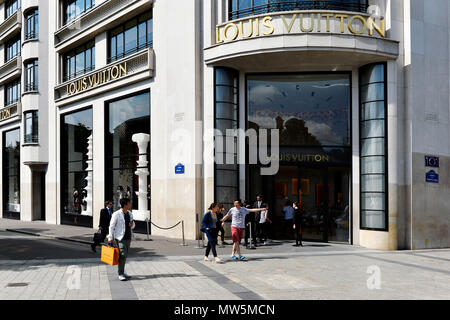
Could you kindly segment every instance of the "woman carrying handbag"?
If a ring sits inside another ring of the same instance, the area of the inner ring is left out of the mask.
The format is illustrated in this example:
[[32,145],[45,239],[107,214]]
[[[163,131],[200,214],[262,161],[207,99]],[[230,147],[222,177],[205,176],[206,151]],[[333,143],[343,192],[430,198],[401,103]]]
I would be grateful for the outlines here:
[[212,252],[216,263],[221,263],[222,261],[217,255],[216,247],[217,243],[218,232],[217,225],[217,214],[220,210],[220,203],[212,203],[208,210],[209,210],[204,216],[202,220],[201,229],[202,232],[205,232],[208,239],[208,242],[205,254],[204,261],[210,261],[208,257],[211,250]]

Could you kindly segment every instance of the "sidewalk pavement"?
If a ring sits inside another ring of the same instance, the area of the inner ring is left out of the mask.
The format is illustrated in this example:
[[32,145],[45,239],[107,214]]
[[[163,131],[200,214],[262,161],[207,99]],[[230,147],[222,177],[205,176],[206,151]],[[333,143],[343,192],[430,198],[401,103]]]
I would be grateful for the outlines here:
[[[27,222],[15,220],[4,219],[0,219],[0,230],[7,231],[46,238],[68,241],[82,244],[87,246],[91,244],[95,229],[73,226],[48,224],[42,221]],[[135,239],[132,246],[138,251],[140,257],[145,258],[166,257],[175,256],[179,258],[202,255],[204,251],[202,242],[200,241],[201,250],[198,247],[198,241],[192,240],[185,240],[186,246],[182,246],[182,240],[169,238],[158,236],[150,236],[151,241],[146,241],[148,235],[140,234],[135,234]],[[316,253],[332,251],[340,252],[367,251],[367,249],[355,246],[345,244],[327,243],[308,243],[303,247],[293,247],[294,241],[273,241],[265,246],[258,246],[256,250],[247,249],[241,244],[241,250],[242,254],[249,256],[272,255],[276,254],[281,256],[302,253],[314,252]],[[230,256],[232,240],[225,240],[229,245],[217,248],[219,256]],[[207,244],[206,238],[203,244]]]
[[[118,282],[117,267],[106,266],[97,259],[21,260],[0,261],[0,300],[163,300],[262,300],[267,299],[286,300],[337,299],[375,300],[380,299],[450,299],[450,249],[383,252],[347,245],[306,243],[302,248],[294,247],[288,242],[275,242],[272,247],[264,247],[245,253],[249,261],[233,261],[228,257],[232,246],[222,249],[223,264],[202,261],[204,250],[195,249],[196,241],[189,241],[187,247],[180,246],[180,241],[151,236],[155,241],[142,241],[142,235],[138,235],[138,240],[132,244],[133,253],[127,261],[126,272],[133,277],[129,282]],[[62,237],[72,240],[89,240],[94,230],[64,226],[54,226],[39,222],[6,221],[0,218],[0,240],[10,240],[33,239],[33,236],[12,232],[1,232],[6,229],[38,234],[50,237]],[[68,242],[70,247],[77,247],[78,243]],[[79,243],[88,250],[88,245]]]

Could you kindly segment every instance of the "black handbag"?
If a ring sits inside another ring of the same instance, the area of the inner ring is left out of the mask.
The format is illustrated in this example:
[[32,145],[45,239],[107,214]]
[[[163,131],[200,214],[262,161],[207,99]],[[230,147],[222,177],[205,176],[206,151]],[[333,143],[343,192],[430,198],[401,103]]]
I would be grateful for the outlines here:
[[101,243],[103,241],[102,237],[103,239],[102,234],[100,230],[94,234],[93,241],[96,243]]

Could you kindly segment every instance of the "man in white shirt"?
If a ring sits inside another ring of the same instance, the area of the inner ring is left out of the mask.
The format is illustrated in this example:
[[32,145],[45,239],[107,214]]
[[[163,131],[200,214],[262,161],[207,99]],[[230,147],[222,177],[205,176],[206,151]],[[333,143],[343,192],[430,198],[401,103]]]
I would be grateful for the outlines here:
[[244,235],[245,227],[245,216],[251,212],[260,212],[265,210],[265,208],[257,209],[247,209],[241,206],[241,201],[237,199],[234,203],[235,207],[231,208],[227,214],[222,220],[222,226],[224,226],[224,223],[231,215],[232,219],[232,235],[233,243],[232,260],[245,260],[245,257],[241,255],[240,250],[240,243]]
[[110,246],[112,244],[114,239],[119,251],[119,263],[118,267],[119,279],[121,281],[125,281],[132,278],[125,273],[125,265],[128,254],[130,248],[131,240],[131,230],[134,229],[135,225],[131,211],[131,203],[130,199],[126,198],[122,198],[120,201],[121,209],[113,213],[110,224],[108,238]]

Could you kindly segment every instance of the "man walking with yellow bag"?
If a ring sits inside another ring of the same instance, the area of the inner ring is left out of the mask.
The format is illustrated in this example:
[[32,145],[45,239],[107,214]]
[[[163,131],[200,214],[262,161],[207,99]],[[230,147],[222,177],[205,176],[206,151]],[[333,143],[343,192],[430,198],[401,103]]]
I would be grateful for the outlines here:
[[114,239],[119,251],[119,263],[118,267],[119,279],[121,281],[125,281],[132,278],[125,273],[125,265],[128,254],[130,248],[131,240],[131,230],[134,229],[135,225],[131,211],[131,202],[129,198],[124,198],[120,200],[121,209],[113,213],[110,224],[108,238],[110,246],[112,244]]

